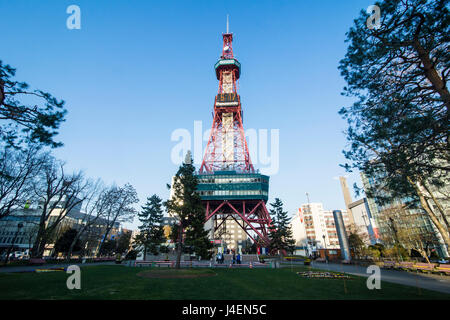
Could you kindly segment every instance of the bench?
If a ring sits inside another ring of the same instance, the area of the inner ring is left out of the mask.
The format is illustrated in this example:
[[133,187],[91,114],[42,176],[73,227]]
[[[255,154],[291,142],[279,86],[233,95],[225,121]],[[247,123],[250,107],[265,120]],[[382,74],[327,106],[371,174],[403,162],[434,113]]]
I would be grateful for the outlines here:
[[208,263],[196,263],[198,264],[194,264],[193,267],[211,267],[214,265],[211,263],[212,264]]
[[412,262],[400,262],[397,266],[398,269],[406,271],[410,271],[410,270],[414,269],[414,263]]
[[96,262],[107,262],[116,260],[116,258],[104,257],[100,257],[102,258],[95,258],[91,261]]
[[42,265],[46,263],[46,261],[44,259],[40,258],[30,258],[28,262],[29,264],[34,265]]
[[231,264],[231,267],[234,268],[241,268],[246,267],[244,268],[249,268],[250,264],[239,264],[235,263],[237,264]]
[[135,261],[134,264],[135,267],[140,266],[146,265],[150,265],[150,267],[153,263],[153,261]]
[[159,267],[173,267],[175,266],[175,262],[167,261],[154,261],[152,266]]
[[395,269],[397,265],[395,261],[384,261],[382,267],[388,269]]
[[[176,261],[135,261],[134,264],[135,267],[140,266],[144,266],[146,265],[152,267],[175,267],[176,263]],[[194,266],[196,265],[188,261],[180,261],[180,266]]]
[[450,264],[442,264],[438,265],[435,269],[435,271],[441,274],[446,275],[450,275]]
[[227,267],[225,268],[229,267],[229,264],[227,263],[220,264],[216,263],[212,265],[214,266],[212,267]]
[[271,265],[267,263],[263,263],[255,262],[256,263],[252,263],[252,267],[254,268],[261,267],[266,268],[270,268],[271,266]]
[[415,263],[413,267],[417,270],[420,270],[421,272],[428,273],[433,272],[436,266],[436,264],[420,263]]

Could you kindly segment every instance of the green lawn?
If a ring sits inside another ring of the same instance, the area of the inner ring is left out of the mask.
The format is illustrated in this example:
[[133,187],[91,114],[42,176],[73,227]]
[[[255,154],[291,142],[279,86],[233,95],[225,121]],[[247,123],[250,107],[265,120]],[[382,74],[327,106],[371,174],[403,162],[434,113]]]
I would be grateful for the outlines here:
[[90,266],[81,268],[81,290],[68,290],[66,286],[66,280],[69,275],[64,272],[0,274],[0,299],[180,299],[358,299],[450,299],[450,295],[390,283],[382,282],[381,290],[368,290],[366,286],[366,278],[352,276],[352,280],[330,279],[307,279],[299,276],[294,272],[308,270],[302,267],[277,269],[193,269],[192,272],[213,272],[218,274],[210,277],[202,277],[191,279],[167,279],[145,278],[137,276],[139,272],[151,269],[120,266]]

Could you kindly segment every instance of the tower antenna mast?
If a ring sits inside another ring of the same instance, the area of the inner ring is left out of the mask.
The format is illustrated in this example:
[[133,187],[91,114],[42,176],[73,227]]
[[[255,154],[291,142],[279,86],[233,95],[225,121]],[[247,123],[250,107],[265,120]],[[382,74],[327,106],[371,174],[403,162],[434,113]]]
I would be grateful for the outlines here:
[[228,35],[229,31],[229,16],[227,13],[227,31],[226,31]]

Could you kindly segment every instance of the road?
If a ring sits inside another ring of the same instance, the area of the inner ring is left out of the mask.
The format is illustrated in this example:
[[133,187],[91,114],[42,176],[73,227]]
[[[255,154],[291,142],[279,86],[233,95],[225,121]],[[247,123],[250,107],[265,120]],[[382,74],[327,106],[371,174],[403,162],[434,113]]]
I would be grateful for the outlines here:
[[[389,270],[381,269],[381,281],[389,282],[421,288],[450,294],[450,277],[430,274],[422,274],[410,273],[402,271]],[[359,276],[367,277],[371,274],[366,273],[366,267],[354,265],[348,265],[328,263],[330,264],[314,262],[310,265],[315,268],[332,271],[343,272]]]

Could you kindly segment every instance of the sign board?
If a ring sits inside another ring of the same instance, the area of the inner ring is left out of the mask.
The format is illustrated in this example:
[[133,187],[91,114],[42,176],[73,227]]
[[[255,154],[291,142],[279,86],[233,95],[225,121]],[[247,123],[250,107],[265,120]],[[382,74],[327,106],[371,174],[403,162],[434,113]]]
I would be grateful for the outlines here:
[[238,102],[238,95],[235,93],[222,93],[217,95],[217,102]]

